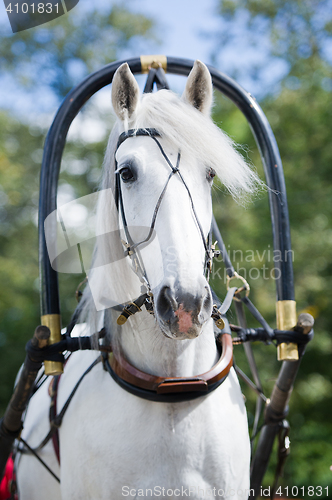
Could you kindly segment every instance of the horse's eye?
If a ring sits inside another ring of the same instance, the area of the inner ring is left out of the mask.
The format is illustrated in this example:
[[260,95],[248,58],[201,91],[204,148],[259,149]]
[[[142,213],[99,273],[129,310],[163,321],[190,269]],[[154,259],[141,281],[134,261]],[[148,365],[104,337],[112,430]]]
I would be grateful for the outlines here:
[[128,182],[134,179],[134,175],[132,171],[129,167],[125,167],[121,169],[119,173],[120,173],[121,178],[123,182]]
[[214,169],[212,168],[210,168],[207,173],[207,177],[209,181],[212,181],[216,175],[216,173]]

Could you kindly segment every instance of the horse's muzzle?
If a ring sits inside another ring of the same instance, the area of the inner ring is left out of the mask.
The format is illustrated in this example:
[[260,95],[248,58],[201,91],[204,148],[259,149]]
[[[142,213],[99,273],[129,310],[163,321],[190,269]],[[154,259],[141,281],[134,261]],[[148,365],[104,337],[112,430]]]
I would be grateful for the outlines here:
[[201,289],[199,293],[194,294],[187,292],[183,292],[178,286],[164,285],[160,291],[155,302],[156,314],[157,319],[164,334],[168,337],[179,339],[192,339],[198,337],[201,332],[203,324],[211,317],[212,307],[212,297],[207,281]]

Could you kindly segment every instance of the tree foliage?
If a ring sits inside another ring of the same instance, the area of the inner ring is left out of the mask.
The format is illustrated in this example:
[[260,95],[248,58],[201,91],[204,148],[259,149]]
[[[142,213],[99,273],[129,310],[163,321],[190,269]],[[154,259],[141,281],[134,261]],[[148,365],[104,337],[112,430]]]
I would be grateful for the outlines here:
[[[329,326],[332,320],[331,303],[332,190],[331,175],[332,150],[330,144],[330,119],[332,111],[332,86],[330,57],[328,51],[331,38],[331,3],[326,0],[224,0],[218,3],[223,30],[219,36],[219,49],[232,45],[254,51],[253,67],[244,66],[254,77],[262,80],[282,62],[283,72],[279,85],[264,89],[261,105],[275,133],[284,167],[288,197],[294,256],[295,288],[298,311],[307,310],[315,316],[316,334],[303,359],[290,404],[292,453],[286,464],[283,485],[298,486],[322,485],[332,487],[330,467],[332,463],[331,384],[332,370],[329,362],[332,352],[332,340]],[[21,122],[9,113],[0,113],[0,272],[2,279],[0,294],[0,405],[3,412],[11,394],[14,377],[24,357],[24,345],[39,322],[38,266],[37,257],[37,228],[38,180],[45,129],[42,125]],[[75,9],[69,15],[40,27],[9,37],[1,37],[0,52],[4,70],[9,71],[17,83],[27,88],[49,88],[58,100],[88,73],[117,58],[121,49],[132,50],[141,40],[154,35],[151,21],[115,5],[104,12],[90,11],[88,15]],[[273,276],[272,239],[267,193],[260,193],[253,202],[245,207],[235,204],[217,184],[213,193],[215,211],[224,239],[234,263],[250,282],[252,299],[271,325],[275,326],[275,292]],[[106,140],[88,142],[76,137],[67,143],[60,181],[60,190],[76,199],[96,189]],[[245,152],[263,177],[260,157],[245,119],[236,108],[223,97],[217,96],[214,118],[238,143],[246,145]],[[254,345],[255,352],[265,391],[269,395],[279,368],[274,346]],[[59,275],[63,323],[67,323],[75,307],[75,290],[82,276]],[[222,298],[226,291],[220,262],[214,269],[212,284]],[[249,417],[252,423],[254,396],[244,387]],[[235,349],[236,360],[242,368],[249,371],[240,346]],[[111,120],[108,114],[98,113],[104,127],[110,130]],[[273,470],[271,466],[264,482],[271,485]],[[241,77],[244,71],[234,66],[234,73]],[[235,312],[231,311],[230,321],[235,322]],[[223,57],[216,54],[217,66]],[[249,326],[256,326],[248,315]],[[265,58],[259,59],[260,50],[264,52]]]
[[[256,82],[261,94],[265,95],[275,91],[278,87],[278,75],[288,86],[296,88],[299,84],[309,86],[322,83],[327,86],[331,87],[330,75],[332,32],[332,5],[330,0],[218,0],[218,11],[221,22],[220,30],[215,35],[216,48],[214,56],[215,61],[222,67],[224,62],[239,79]],[[230,61],[230,57],[226,57],[229,51],[237,52],[238,56]]]
[[[332,448],[330,438],[332,434],[331,414],[332,408],[332,370],[329,362],[332,352],[332,339],[329,326],[332,320],[331,303],[332,198],[331,165],[332,160],[330,119],[332,110],[331,64],[327,50],[330,45],[332,6],[330,2],[312,1],[238,1],[220,1],[220,11],[223,20],[234,24],[240,17],[245,19],[248,30],[242,33],[242,42],[255,44],[258,28],[264,36],[270,52],[270,69],[275,61],[283,59],[288,69],[279,83],[278,92],[266,92],[260,103],[274,131],[283,163],[287,189],[294,257],[295,294],[298,312],[307,311],[315,317],[315,338],[308,347],[302,362],[290,403],[291,443],[292,451],[285,468],[282,484],[290,486],[332,486]],[[252,288],[252,299],[271,323],[275,325],[274,301],[275,297],[273,279],[263,279],[262,266],[274,267],[267,257],[267,250],[272,243],[267,194],[263,194],[245,209],[236,206],[226,197],[220,202],[219,219],[227,243],[231,243],[231,249],[252,249],[257,252],[255,261],[246,261],[245,254],[236,254],[235,259],[244,273],[255,267],[261,270],[257,279],[249,280]],[[238,143],[247,144],[249,158],[263,176],[261,161],[248,125],[235,107],[222,98],[218,98],[214,116]],[[273,347],[254,346],[266,394],[270,393],[278,368]],[[245,390],[247,395],[249,414],[251,420],[253,396]],[[266,484],[273,482],[273,467],[270,467],[265,479]],[[240,363],[245,363],[238,348],[235,353]],[[258,76],[263,69],[258,62],[255,71]],[[264,259],[259,257],[266,251]]]
[[16,85],[23,86],[27,89],[43,88],[50,89],[59,98],[63,98],[68,92],[88,74],[117,59],[121,51],[135,49],[135,53],[143,41],[154,37],[152,21],[146,17],[137,13],[131,13],[123,5],[112,2],[108,8],[102,10],[95,8],[87,10],[78,6],[67,15],[35,28],[26,30],[11,36],[4,36],[0,38],[0,59],[2,63],[2,71],[9,73]]

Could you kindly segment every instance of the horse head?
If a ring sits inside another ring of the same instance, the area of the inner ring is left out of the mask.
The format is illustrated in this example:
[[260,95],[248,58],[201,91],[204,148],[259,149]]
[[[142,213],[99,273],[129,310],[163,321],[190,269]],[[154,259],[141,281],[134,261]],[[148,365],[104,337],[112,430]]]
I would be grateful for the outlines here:
[[[198,337],[211,317],[212,307],[211,291],[206,277],[211,258],[211,231],[212,209],[211,190],[216,173],[227,189],[237,197],[256,188],[257,177],[234,147],[231,141],[211,120],[210,113],[213,92],[210,73],[203,63],[196,61],[186,83],[182,98],[168,90],[140,95],[139,87],[127,64],[121,65],[114,76],[112,86],[112,104],[118,120],[111,134],[105,159],[103,187],[105,192],[113,191],[115,202],[112,207],[102,193],[99,208],[100,220],[115,217],[113,227],[117,226],[120,230],[120,238],[104,248],[104,252],[117,253],[113,260],[119,263],[116,277],[105,278],[102,271],[96,278],[104,297],[114,282],[117,287],[116,294],[122,286],[125,299],[117,303],[130,302],[139,295],[142,282],[153,297],[153,310],[157,323],[165,336],[178,339],[190,339]],[[119,254],[125,254],[129,257],[119,261]],[[136,290],[129,285],[136,279]]]
[[[144,248],[136,247],[141,253],[147,277],[153,291],[155,316],[162,331],[166,336],[179,339],[194,338],[200,334],[203,326],[211,317],[212,301],[209,285],[204,275],[205,265],[208,255],[207,240],[211,225],[212,210],[211,189],[215,170],[204,164],[204,159],[196,158],[188,148],[181,143],[181,136],[176,142],[157,129],[154,136],[149,138],[151,118],[144,121],[144,100],[153,100],[158,114],[158,102],[167,99],[182,106],[184,110],[191,107],[195,112],[209,115],[212,99],[212,84],[210,74],[204,64],[197,61],[188,79],[182,102],[168,91],[160,91],[154,95],[144,95],[142,104],[139,99],[139,88],[127,64],[123,64],[114,76],[112,91],[112,100],[114,109],[124,130],[148,130],[147,135],[134,135],[119,145],[116,152],[116,163],[125,218],[128,227],[133,228],[138,225],[149,229],[155,216],[154,230],[160,249],[160,259],[155,255],[155,246],[147,244]],[[137,242],[137,237],[131,236],[132,240]]]

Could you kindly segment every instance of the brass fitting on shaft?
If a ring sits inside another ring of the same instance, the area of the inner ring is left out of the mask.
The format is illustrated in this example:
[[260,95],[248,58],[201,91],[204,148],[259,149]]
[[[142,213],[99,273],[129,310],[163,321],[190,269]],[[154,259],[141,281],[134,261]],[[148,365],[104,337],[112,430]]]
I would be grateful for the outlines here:
[[[53,344],[61,341],[61,316],[58,314],[50,314],[41,316],[41,324],[47,326],[51,333],[50,332],[49,344]],[[63,373],[63,363],[56,361],[44,361],[45,374],[53,376]]]

